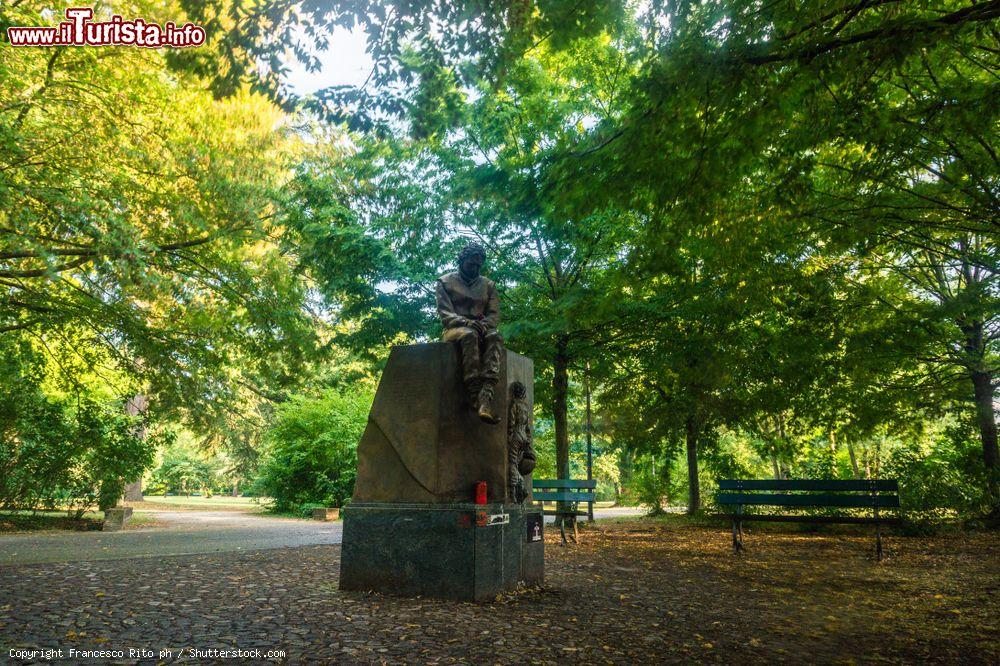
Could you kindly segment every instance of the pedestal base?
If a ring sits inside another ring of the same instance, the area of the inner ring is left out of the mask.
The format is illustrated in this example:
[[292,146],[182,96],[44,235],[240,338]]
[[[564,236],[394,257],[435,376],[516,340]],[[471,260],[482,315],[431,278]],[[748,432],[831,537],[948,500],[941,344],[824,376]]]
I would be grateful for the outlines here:
[[341,590],[371,590],[393,594],[477,601],[493,599],[498,593],[515,590],[519,583],[531,586],[542,585],[544,572],[541,510],[515,505],[357,503],[346,507],[342,513],[344,523],[340,581]]

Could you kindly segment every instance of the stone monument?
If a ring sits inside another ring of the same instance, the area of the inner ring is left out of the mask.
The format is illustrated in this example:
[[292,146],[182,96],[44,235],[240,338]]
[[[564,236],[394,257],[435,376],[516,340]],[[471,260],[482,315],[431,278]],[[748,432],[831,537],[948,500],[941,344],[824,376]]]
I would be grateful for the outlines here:
[[367,590],[468,600],[488,600],[521,584],[540,585],[543,579],[542,517],[539,509],[530,506],[530,476],[535,460],[532,444],[533,361],[505,349],[497,329],[500,308],[494,284],[478,273],[486,255],[480,247],[470,244],[459,257],[460,271],[442,277],[437,283],[437,303],[446,342],[396,346],[390,352],[358,450],[358,475],[351,503],[342,512],[344,523],[340,589]]

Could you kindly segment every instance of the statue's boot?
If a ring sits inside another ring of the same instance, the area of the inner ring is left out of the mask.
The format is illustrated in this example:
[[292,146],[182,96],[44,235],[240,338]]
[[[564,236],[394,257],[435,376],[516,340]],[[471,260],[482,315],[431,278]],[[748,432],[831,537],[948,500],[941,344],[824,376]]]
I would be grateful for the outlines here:
[[486,384],[481,389],[478,396],[478,415],[482,421],[492,424],[498,424],[501,419],[492,412],[492,405],[494,394],[494,390],[492,385]]

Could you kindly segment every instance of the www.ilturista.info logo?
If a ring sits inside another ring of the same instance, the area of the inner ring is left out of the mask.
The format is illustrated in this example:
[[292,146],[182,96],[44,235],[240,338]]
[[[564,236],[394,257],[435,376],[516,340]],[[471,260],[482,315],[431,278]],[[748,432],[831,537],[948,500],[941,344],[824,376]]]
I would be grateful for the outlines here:
[[65,20],[55,27],[29,27],[25,26],[7,27],[8,42],[13,46],[135,46],[147,48],[180,48],[201,46],[205,41],[206,37],[204,28],[190,23],[178,27],[173,21],[161,25],[138,18],[129,21],[115,14],[109,21],[93,22],[93,9],[77,7],[65,9]]

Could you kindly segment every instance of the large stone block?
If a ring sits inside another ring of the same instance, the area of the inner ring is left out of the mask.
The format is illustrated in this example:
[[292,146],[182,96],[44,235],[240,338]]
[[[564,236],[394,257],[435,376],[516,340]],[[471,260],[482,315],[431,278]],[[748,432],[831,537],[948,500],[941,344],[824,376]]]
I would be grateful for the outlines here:
[[115,507],[104,510],[104,520],[102,526],[102,531],[119,531],[130,521],[133,511],[132,507]]
[[507,496],[507,433],[509,386],[514,380],[525,384],[529,408],[533,403],[533,364],[531,359],[505,350],[501,359],[499,380],[493,406],[494,412],[502,418],[498,425],[482,422],[471,407],[462,384],[460,351],[457,342],[395,346],[391,351],[377,391],[366,428],[358,447],[358,473],[352,501],[356,503],[387,502],[420,503],[458,503],[472,501],[476,482],[485,481],[488,487],[488,503],[504,503],[511,500]]
[[340,583],[341,590],[371,590],[400,595],[416,595],[471,601],[491,600],[501,593],[515,590],[521,583],[533,586],[542,585],[544,576],[541,510],[516,505],[434,504],[414,505],[381,504],[353,504],[345,508]]
[[312,519],[320,521],[335,521],[339,519],[340,515],[340,508],[314,508],[312,511]]

